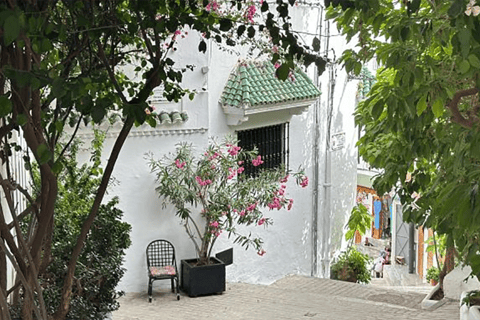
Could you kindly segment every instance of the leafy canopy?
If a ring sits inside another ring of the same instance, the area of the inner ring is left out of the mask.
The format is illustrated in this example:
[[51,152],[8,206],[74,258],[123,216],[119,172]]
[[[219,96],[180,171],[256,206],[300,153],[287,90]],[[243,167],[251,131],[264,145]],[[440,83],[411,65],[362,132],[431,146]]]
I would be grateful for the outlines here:
[[455,243],[465,262],[472,267],[474,276],[480,276],[479,234],[480,226],[479,186],[480,178],[479,126],[480,46],[480,19],[475,1],[461,0],[438,1],[434,0],[389,1],[385,0],[352,1],[346,0],[326,1],[329,18],[335,20],[339,29],[346,37],[357,41],[356,48],[344,52],[341,59],[347,71],[359,74],[363,63],[375,59],[381,67],[377,72],[377,81],[364,101],[359,104],[355,113],[356,123],[365,129],[365,134],[358,143],[360,154],[372,167],[383,169],[373,185],[379,193],[389,192],[394,188],[404,204],[404,219],[434,229]]

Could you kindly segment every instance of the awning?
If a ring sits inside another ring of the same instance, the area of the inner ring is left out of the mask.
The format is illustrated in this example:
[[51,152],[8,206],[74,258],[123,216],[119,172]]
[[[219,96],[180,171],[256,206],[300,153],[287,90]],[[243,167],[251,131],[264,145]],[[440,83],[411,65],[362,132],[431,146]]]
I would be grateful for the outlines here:
[[306,110],[309,106],[317,100],[321,93],[308,76],[303,71],[298,68],[284,81],[278,79],[275,75],[275,67],[271,62],[267,61],[244,60],[238,62],[231,73],[222,94],[220,98],[220,102],[227,117],[227,123],[230,125],[238,125],[247,120],[250,115],[281,110],[288,110],[293,114],[299,114]]

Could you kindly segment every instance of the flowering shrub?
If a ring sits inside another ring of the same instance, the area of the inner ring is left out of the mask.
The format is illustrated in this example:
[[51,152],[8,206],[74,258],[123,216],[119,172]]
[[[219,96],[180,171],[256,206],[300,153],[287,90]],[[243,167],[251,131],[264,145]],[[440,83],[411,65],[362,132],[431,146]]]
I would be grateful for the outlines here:
[[[175,153],[158,161],[151,159],[150,164],[152,171],[156,174],[158,185],[156,190],[164,200],[164,205],[170,203],[175,206],[177,215],[181,218],[186,231],[195,246],[201,264],[207,264],[216,240],[223,232],[235,237],[234,242],[246,247],[253,246],[261,257],[265,252],[262,247],[263,241],[259,238],[254,238],[240,234],[236,229],[236,225],[250,225],[267,226],[272,223],[270,218],[264,216],[261,207],[270,210],[286,208],[290,210],[293,204],[293,199],[288,198],[286,194],[286,183],[290,176],[283,168],[264,170],[254,177],[245,176],[243,164],[248,161],[255,166],[261,166],[263,162],[261,155],[257,155],[257,150],[247,151],[238,146],[236,141],[228,137],[223,143],[219,144],[213,141],[199,159],[195,159],[191,145],[185,143],[179,144]],[[302,172],[293,174],[297,183],[305,188],[308,184],[308,179]],[[192,218],[192,210],[197,210],[201,207],[202,225]]]

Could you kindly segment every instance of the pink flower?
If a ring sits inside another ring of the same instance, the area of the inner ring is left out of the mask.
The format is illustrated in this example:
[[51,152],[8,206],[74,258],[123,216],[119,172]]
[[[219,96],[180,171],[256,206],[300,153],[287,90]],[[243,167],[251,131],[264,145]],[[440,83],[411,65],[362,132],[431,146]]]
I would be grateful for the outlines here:
[[280,180],[280,183],[286,183],[288,181],[289,175],[288,173],[285,177]]
[[239,211],[239,215],[243,217],[244,215],[245,217],[245,212],[243,209],[240,213]]
[[267,252],[263,249],[259,251],[256,253],[260,256],[262,256]]
[[281,65],[281,64],[278,60],[274,65],[275,69],[278,69]]
[[246,208],[247,211],[251,211],[255,210],[255,209],[257,205],[257,203],[254,203],[252,204]]
[[182,169],[185,165],[187,163],[183,162],[179,162],[181,161],[178,159],[177,160],[176,158],[175,163],[177,167],[177,168]]
[[176,30],[174,33],[174,35],[180,35],[181,33],[181,31],[180,30]]
[[282,188],[278,190],[278,195],[283,196],[285,194],[285,190],[286,189]]
[[198,184],[202,186],[204,186],[208,185],[212,183],[212,180],[208,179],[207,180],[203,180],[198,176],[195,177],[195,178]]
[[244,171],[244,167],[239,167],[237,171],[238,174],[240,174]]
[[236,156],[241,149],[241,147],[231,145],[228,151],[228,153],[232,156]]
[[246,14],[246,19],[251,23],[255,22],[254,21],[253,18],[255,14],[256,10],[256,9],[255,5],[252,5],[248,7]]
[[266,219],[265,218],[261,218],[258,222],[258,224],[259,226],[264,224]]
[[302,188],[304,188],[308,186],[308,183],[309,181],[307,176],[304,176],[300,184]]
[[211,156],[209,158],[210,161],[218,157],[220,155],[216,152]]
[[279,210],[280,208],[281,210],[281,206],[280,199],[278,197],[274,197],[273,202],[272,202],[266,205],[272,210],[276,208]]
[[290,198],[288,206],[288,210],[292,210],[291,209],[293,205],[293,201],[295,200],[291,199]]
[[258,166],[264,163],[265,162],[261,160],[261,156],[259,155],[258,154],[257,158],[252,160],[253,167],[254,166]]
[[210,226],[216,228],[218,228],[219,224],[218,221],[214,221],[210,223]]
[[295,82],[296,79],[294,74],[292,74],[294,73],[290,71],[288,77],[289,79],[292,83]]
[[278,53],[279,51],[278,46],[274,45],[272,48],[272,52],[274,53]]
[[208,5],[205,8],[206,10],[210,12],[210,11],[214,11],[214,12],[218,10],[219,8],[219,6],[217,2],[215,1],[210,1]]
[[243,161],[238,161],[238,164],[239,166],[243,164],[245,162]]
[[230,173],[227,177],[228,180],[232,179],[237,173],[237,171],[235,169],[231,168],[228,169]]

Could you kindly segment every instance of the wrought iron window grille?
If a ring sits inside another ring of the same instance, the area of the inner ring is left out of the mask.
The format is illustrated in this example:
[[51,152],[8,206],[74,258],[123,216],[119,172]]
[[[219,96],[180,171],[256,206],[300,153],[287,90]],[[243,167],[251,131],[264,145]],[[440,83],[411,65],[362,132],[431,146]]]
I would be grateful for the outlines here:
[[246,177],[253,177],[257,176],[260,170],[277,168],[283,165],[288,172],[289,164],[289,122],[282,124],[246,130],[237,131],[238,144],[242,149],[250,151],[256,147],[259,154],[264,162],[262,165],[256,167],[250,162],[244,162],[244,173]]

